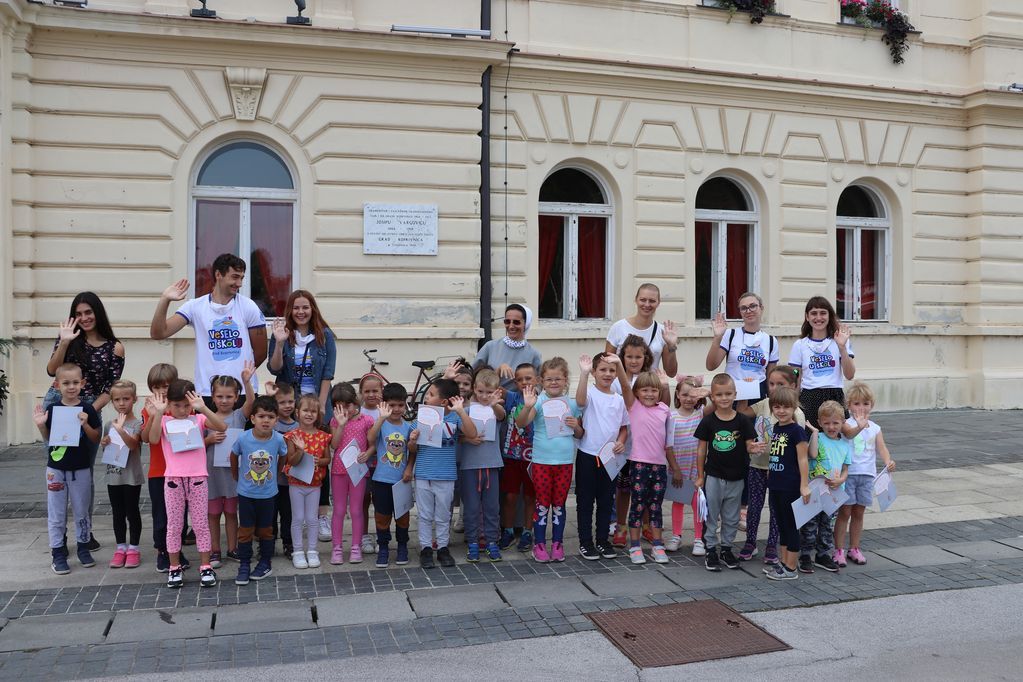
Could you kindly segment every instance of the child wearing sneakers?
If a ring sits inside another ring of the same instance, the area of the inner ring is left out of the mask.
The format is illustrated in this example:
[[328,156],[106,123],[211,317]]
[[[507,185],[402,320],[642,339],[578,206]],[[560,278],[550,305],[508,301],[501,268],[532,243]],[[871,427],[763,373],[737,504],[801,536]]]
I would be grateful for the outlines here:
[[[503,462],[498,441],[499,424],[507,417],[504,408],[500,403],[500,380],[496,371],[481,367],[474,378],[472,396],[468,414],[472,417],[474,405],[479,411],[487,413],[487,419],[474,423],[477,428],[477,437],[472,439],[465,437],[460,445],[459,474],[458,486],[461,495],[465,536],[468,545],[467,560],[471,562],[479,562],[481,546],[485,549],[488,559],[493,562],[503,560],[498,545],[500,530],[500,508],[499,479]],[[490,439],[484,439],[491,428]]]
[[[844,409],[841,404],[834,401],[825,401],[818,410],[818,419],[821,429],[817,436],[817,446],[809,448],[812,459],[809,478],[823,477],[830,489],[842,488],[848,474],[848,467],[851,463],[851,442],[842,436]],[[799,572],[812,573],[814,564],[830,572],[837,572],[840,568],[831,555],[835,547],[833,531],[834,518],[822,511],[800,528],[801,541],[799,565]],[[815,552],[815,558],[811,560],[811,552]]]
[[142,426],[141,420],[135,417],[133,410],[136,399],[136,386],[133,382],[121,379],[111,384],[109,396],[118,417],[106,425],[100,444],[104,448],[111,443],[110,432],[115,430],[129,452],[124,468],[108,463],[106,469],[106,483],[112,511],[116,548],[109,564],[110,568],[137,568],[140,563],[139,545],[142,529],[140,508],[139,504],[141,488],[144,478],[141,461],[141,443],[139,436]]
[[90,537],[89,502],[91,494],[91,468],[89,460],[89,441],[94,444],[100,441],[101,420],[93,407],[80,398],[83,382],[82,369],[73,363],[64,363],[55,371],[55,380],[61,395],[60,401],[43,409],[41,405],[34,409],[33,419],[45,444],[49,441],[55,407],[78,408],[77,418],[81,426],[77,433],[73,433],[66,443],[58,445],[47,445],[48,456],[46,472],[47,491],[48,533],[52,559],[51,569],[60,576],[71,572],[67,560],[66,530],[67,526],[67,507],[70,500],[74,515],[78,559],[85,568],[96,565],[88,548]]
[[[583,435],[576,458],[576,480],[577,518],[581,556],[586,560],[612,559],[617,557],[617,552],[608,538],[616,482],[609,477],[598,455],[605,444],[614,441],[613,450],[616,455],[623,454],[628,433],[629,416],[623,396],[610,390],[621,364],[610,359],[615,354],[602,352],[591,359],[587,354],[579,357],[580,376],[576,392],[576,402],[583,413]],[[593,506],[596,505],[596,532],[594,533]],[[587,381],[592,371],[594,383]]]
[[524,553],[531,551],[533,538],[530,528],[516,527],[520,493],[527,518],[535,503],[535,490],[527,469],[532,457],[533,427],[531,423],[522,429],[515,423],[518,415],[524,408],[522,394],[527,387],[535,387],[537,382],[536,369],[530,363],[523,363],[514,369],[514,381],[518,391],[506,391],[505,396],[506,421],[501,425],[501,435],[503,466],[500,479],[502,528],[502,534],[498,544],[501,550],[508,549],[515,541],[516,530],[520,533],[517,550]]
[[[319,428],[323,420],[323,406],[316,394],[304,394],[297,402],[298,427],[283,436],[289,445],[288,460],[283,472],[288,479],[288,491],[291,503],[292,520],[291,535],[293,542],[292,562],[295,569],[319,568],[321,564],[317,548],[318,526],[318,506],[322,481],[326,478],[331,455],[330,448],[331,434]],[[312,477],[308,482],[292,475],[292,468],[300,464],[306,456],[312,458]]]
[[[150,454],[147,481],[151,510],[154,548],[156,552],[156,571],[166,573],[169,569],[169,559],[166,548],[167,515],[164,494],[165,462],[162,436],[160,442],[149,447]],[[152,408],[153,401],[159,399],[165,403],[166,393],[170,383],[178,378],[177,368],[167,363],[156,363],[148,372],[147,383],[151,396],[146,399],[142,413],[142,429],[140,436],[143,443],[150,443],[151,430],[160,423],[161,414],[157,414]],[[187,569],[191,564],[182,551],[178,556],[183,568]]]
[[[377,465],[373,471],[370,486],[373,490],[377,549],[376,568],[387,568],[389,560],[390,529],[394,511],[393,486],[399,482],[410,483],[418,448],[417,444],[419,433],[412,424],[403,418],[408,394],[403,385],[391,382],[383,387],[380,415],[368,434],[368,443],[375,444]],[[410,512],[394,519],[396,543],[395,564],[400,566],[408,564],[408,551]]]
[[[696,480],[698,473],[696,460],[699,446],[694,433],[703,416],[703,404],[710,391],[702,385],[703,377],[681,376],[677,384],[674,403],[677,410],[672,416],[672,439],[670,447],[670,454],[674,459],[684,479]],[[685,504],[680,502],[672,502],[672,536],[665,545],[666,550],[670,552],[677,551],[681,546]],[[698,516],[698,492],[693,495],[690,507],[692,515],[694,531],[693,556],[705,556],[706,552],[703,537],[703,525]]]
[[860,548],[865,508],[873,503],[873,484],[876,473],[878,455],[880,455],[886,470],[890,472],[895,470],[895,464],[886,445],[879,426],[869,419],[875,401],[873,392],[865,383],[855,382],[846,394],[851,415],[845,426],[858,434],[854,440],[854,446],[845,489],[850,499],[838,510],[834,533],[836,563],[840,566],[846,566],[845,543],[848,532],[849,542],[848,560],[861,565],[867,562]]
[[347,513],[351,521],[351,540],[349,558],[350,563],[361,563],[363,559],[362,551],[366,522],[362,504],[368,484],[368,475],[361,478],[357,484],[352,480],[342,459],[342,452],[354,443],[359,450],[358,463],[366,463],[375,452],[375,447],[370,447],[368,437],[370,430],[375,422],[375,418],[360,412],[360,406],[355,390],[347,383],[338,383],[331,391],[331,401],[334,406],[334,418],[330,421],[333,437],[331,443],[333,454],[331,466],[331,490],[333,498],[332,529],[333,547],[331,557],[331,564],[338,565],[343,564],[343,548],[344,520]]
[[[237,485],[231,473],[229,457],[225,463],[217,465],[215,455],[218,444],[223,443],[227,437],[227,432],[209,430],[206,434],[209,508],[209,522],[212,544],[210,564],[215,569],[220,567],[224,557],[220,530],[222,516],[226,533],[227,556],[237,559],[237,531],[238,527],[237,506]],[[243,431],[251,412],[255,394],[250,382],[244,383],[245,398],[241,408],[235,409],[243,383],[231,375],[216,375],[211,380],[211,398],[217,415],[223,419],[228,428]]]
[[[567,362],[562,357],[553,357],[542,364],[540,374],[543,391],[538,395],[535,387],[527,388],[523,394],[524,408],[515,420],[521,428],[532,422],[534,429],[531,475],[536,493],[536,502],[533,517],[534,542],[533,551],[534,560],[540,563],[565,560],[563,541],[566,519],[565,506],[572,479],[572,470],[575,457],[575,439],[581,438],[583,434],[579,409],[574,399],[564,397],[569,383],[569,370]],[[562,435],[549,434],[544,409],[547,403],[557,399],[568,403],[566,410],[557,412],[552,411],[572,433]],[[552,527],[552,542],[549,554],[545,538],[549,520]]]
[[808,475],[808,437],[806,431],[794,422],[794,414],[799,405],[799,398],[794,388],[779,387],[770,394],[769,402],[775,422],[771,435],[769,454],[770,460],[770,474],[767,480],[772,515],[777,519],[780,545],[780,560],[778,564],[766,566],[763,570],[769,580],[792,580],[798,578],[796,568],[800,547],[800,535],[797,528],[792,504],[801,497],[804,503],[809,502],[810,494]]
[[[292,515],[290,496],[288,488],[289,482],[287,476],[281,475],[276,478],[278,488],[275,503],[275,511],[273,528],[275,541],[279,537],[282,542],[282,550],[285,558],[291,558],[293,550],[293,538],[291,533]],[[289,432],[298,428],[299,424],[295,417],[296,396],[294,385],[284,382],[279,383],[267,382],[265,386],[266,394],[277,401],[278,411],[274,430],[283,436]]]
[[708,571],[720,571],[721,562],[729,569],[738,569],[739,563],[731,548],[738,528],[742,491],[750,454],[760,454],[766,445],[757,442],[752,420],[733,409],[736,393],[734,381],[729,374],[719,373],[712,378],[710,398],[715,410],[703,417],[694,434],[699,441],[697,460],[698,471],[696,486],[704,490],[708,510],[704,531],[704,539],[706,546],[705,566]]

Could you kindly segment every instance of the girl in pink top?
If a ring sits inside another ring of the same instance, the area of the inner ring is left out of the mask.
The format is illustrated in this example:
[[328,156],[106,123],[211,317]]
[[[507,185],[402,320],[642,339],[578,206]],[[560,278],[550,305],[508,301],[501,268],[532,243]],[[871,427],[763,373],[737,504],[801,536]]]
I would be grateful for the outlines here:
[[661,534],[663,528],[661,509],[667,484],[667,471],[670,466],[675,485],[682,485],[682,475],[674,457],[668,457],[668,447],[672,444],[673,436],[670,407],[659,400],[662,389],[667,387],[668,379],[663,371],[640,373],[630,388],[622,364],[616,363],[623,396],[629,415],[632,445],[628,458],[631,463],[631,500],[628,518],[630,537],[630,560],[635,564],[646,563],[640,544],[641,529],[643,514],[648,512],[650,525],[654,532],[652,559],[658,563],[668,563]]
[[[181,588],[183,581],[180,559],[181,541],[186,501],[200,556],[200,586],[213,588],[218,582],[210,563],[211,539],[208,516],[208,477],[204,436],[205,429],[222,432],[226,430],[226,423],[206,406],[202,398],[196,394],[192,382],[176,378],[167,388],[166,403],[157,395],[150,401],[155,415],[162,415],[160,430],[150,430],[150,444],[156,445],[163,441],[165,462],[164,495],[168,520],[166,544],[170,562],[167,587]],[[196,447],[184,450],[174,445],[186,435],[178,430],[168,431],[168,423],[190,421],[195,425],[187,435],[195,439]]]
[[[672,416],[669,451],[677,464],[684,479],[695,480],[697,476],[697,463],[698,441],[695,437],[694,433],[703,416],[702,406],[709,391],[702,386],[702,377],[680,376],[676,390],[674,403],[677,410]],[[674,552],[680,548],[682,539],[681,535],[684,524],[684,503],[672,502],[672,536],[666,544],[666,550]],[[694,532],[693,556],[702,556],[706,553],[702,537],[702,526],[697,515],[698,492],[694,492],[691,504]]]
[[354,564],[362,562],[361,540],[366,531],[366,517],[363,506],[363,501],[369,476],[363,476],[357,485],[353,485],[341,458],[342,453],[353,441],[359,449],[358,462],[366,463],[375,450],[370,448],[367,436],[375,421],[373,417],[360,413],[358,398],[354,389],[349,384],[340,384],[331,391],[331,399],[334,406],[334,417],[331,422],[332,437],[331,446],[334,452],[331,464],[331,491],[333,496],[332,527],[333,550],[330,564],[339,565],[343,563],[343,529],[346,510],[351,517],[352,533],[349,561]]

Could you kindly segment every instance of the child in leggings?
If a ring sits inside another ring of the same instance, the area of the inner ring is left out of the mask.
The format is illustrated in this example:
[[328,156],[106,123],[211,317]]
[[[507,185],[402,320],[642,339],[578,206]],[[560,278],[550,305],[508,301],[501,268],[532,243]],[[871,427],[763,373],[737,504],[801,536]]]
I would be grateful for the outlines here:
[[141,461],[141,443],[139,438],[142,422],[132,413],[136,397],[136,386],[132,381],[118,380],[110,388],[111,401],[118,416],[106,426],[100,445],[105,448],[110,442],[110,431],[115,430],[129,452],[124,467],[108,464],[106,468],[106,483],[112,511],[116,548],[109,564],[111,568],[137,568],[140,563],[139,543],[141,536],[140,492],[144,478]]
[[[703,404],[709,391],[702,386],[702,377],[682,376],[678,383],[675,396],[675,406],[677,410],[672,419],[672,433],[671,454],[685,479],[695,480],[698,474],[696,460],[698,449],[698,441],[695,437],[695,431],[703,416]],[[676,552],[681,546],[685,504],[680,502],[672,502],[672,536],[665,545],[667,551]],[[698,493],[694,493],[690,508],[694,530],[693,556],[704,556],[706,552],[703,539],[703,525],[698,518],[697,506],[698,502]]]
[[769,398],[772,416],[776,419],[769,448],[770,474],[768,481],[772,514],[778,520],[779,536],[781,544],[780,563],[763,568],[767,578],[773,580],[792,580],[798,577],[796,570],[800,546],[800,534],[796,526],[792,504],[801,498],[804,503],[810,500],[808,450],[808,437],[805,430],[794,422],[794,413],[798,406],[798,397],[795,390],[787,387],[778,387]]
[[[332,435],[317,428],[322,421],[322,406],[317,395],[305,394],[297,401],[297,412],[299,427],[285,434],[285,441],[289,444],[288,465],[283,469],[289,480],[288,488],[292,514],[291,535],[293,542],[292,562],[295,569],[318,568],[321,564],[317,548],[318,522],[317,515],[321,482],[326,477],[331,455],[329,447]],[[311,480],[303,481],[291,475],[291,468],[301,463],[304,457],[312,457],[314,468]]]

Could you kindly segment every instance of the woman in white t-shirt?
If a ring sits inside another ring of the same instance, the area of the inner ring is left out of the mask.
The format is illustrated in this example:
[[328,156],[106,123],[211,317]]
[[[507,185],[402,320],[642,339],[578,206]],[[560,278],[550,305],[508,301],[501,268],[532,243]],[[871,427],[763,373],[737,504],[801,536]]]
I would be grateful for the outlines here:
[[800,405],[808,422],[818,429],[818,408],[826,401],[833,400],[845,407],[845,399],[843,378],[851,381],[855,375],[854,355],[850,341],[851,331],[848,326],[839,325],[836,313],[830,302],[825,297],[813,296],[805,305],[805,318],[801,331],[801,338],[795,342],[790,352],[789,364],[798,369],[800,381]]
[[742,325],[736,329],[729,329],[723,312],[719,312],[712,322],[714,335],[706,360],[706,370],[715,371],[722,361],[726,361],[726,372],[735,380],[737,400],[752,403],[767,397],[767,376],[779,360],[778,339],[761,329],[764,306],[760,296],[752,291],[741,295],[738,301],[739,312],[742,318]]
[[618,354],[626,338],[631,335],[638,336],[646,342],[653,356],[653,369],[663,365],[665,373],[674,377],[678,370],[676,354],[678,338],[673,322],[667,321],[662,324],[655,321],[654,317],[660,304],[660,292],[658,287],[651,283],[644,283],[639,287],[635,299],[637,309],[635,315],[615,322],[611,327],[606,338],[605,352]]

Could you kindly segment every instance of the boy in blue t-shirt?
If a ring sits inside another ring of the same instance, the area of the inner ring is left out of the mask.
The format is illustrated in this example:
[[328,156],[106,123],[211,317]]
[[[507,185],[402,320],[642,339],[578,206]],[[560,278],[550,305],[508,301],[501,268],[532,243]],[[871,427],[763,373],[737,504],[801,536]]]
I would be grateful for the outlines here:
[[[385,569],[389,563],[390,526],[394,511],[393,486],[400,482],[407,483],[411,481],[417,450],[418,430],[413,429],[413,425],[403,419],[408,394],[403,385],[396,383],[389,383],[383,388],[381,413],[367,435],[368,442],[376,444],[377,461],[370,483],[375,514],[375,523],[378,545],[376,567]],[[400,566],[408,563],[408,549],[410,513],[406,513],[395,520],[397,545],[395,564]]]
[[[844,438],[842,431],[845,421],[845,411],[842,405],[834,401],[825,401],[818,410],[818,420],[821,430],[818,435],[816,451],[811,450],[810,479],[824,477],[830,489],[843,488],[851,463],[852,441]],[[800,545],[799,572],[813,573],[815,565],[831,572],[838,572],[840,567],[833,557],[835,547],[834,534],[834,516],[821,511],[800,529]],[[815,551],[815,558],[810,558]]]
[[[272,396],[258,396],[253,403],[251,418],[253,428],[244,432],[233,445],[231,455],[231,471],[237,483],[239,520],[238,539],[239,570],[235,581],[236,585],[247,585],[250,579],[260,580],[272,574],[271,560],[274,549],[273,525],[279,473],[279,459],[287,454],[287,445],[282,435],[273,429],[277,419],[277,402]],[[252,541],[254,536],[259,538],[260,560],[250,573],[250,564],[253,553]]]
[[442,444],[439,448],[419,443],[414,469],[416,502],[418,510],[418,532],[421,550],[420,555],[420,565],[425,569],[434,567],[432,542],[435,535],[437,543],[437,561],[444,567],[454,566],[456,562],[451,555],[448,546],[452,503],[457,476],[456,447],[461,433],[470,438],[477,438],[477,432],[474,424],[464,410],[464,402],[456,382],[450,379],[440,379],[433,382],[425,395],[424,404],[444,408]]

